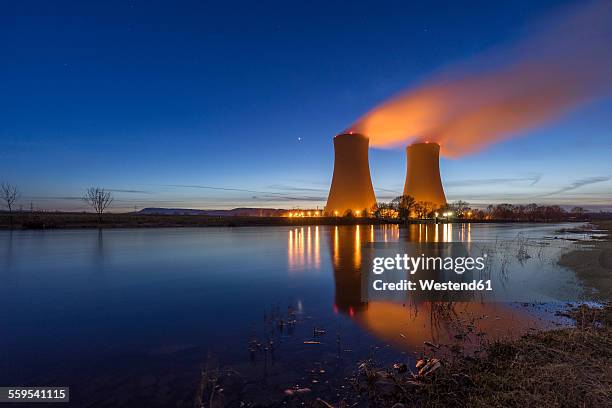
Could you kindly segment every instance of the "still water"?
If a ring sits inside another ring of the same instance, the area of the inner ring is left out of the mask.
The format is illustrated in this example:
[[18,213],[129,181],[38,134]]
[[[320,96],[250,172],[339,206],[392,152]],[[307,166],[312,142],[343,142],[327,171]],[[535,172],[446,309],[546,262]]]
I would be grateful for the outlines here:
[[484,339],[519,334],[554,320],[547,311],[512,304],[469,302],[457,303],[451,310],[424,302],[361,302],[360,269],[362,245],[367,242],[418,241],[488,242],[501,248],[497,243],[527,236],[538,247],[528,259],[509,260],[501,272],[494,270],[490,274],[511,289],[525,287],[527,277],[542,276],[557,283],[547,295],[552,303],[581,288],[572,272],[556,265],[556,257],[576,244],[553,237],[563,225],[493,224],[446,224],[401,228],[389,225],[175,229],[28,231],[0,231],[0,385],[70,386],[73,406],[136,406],[191,405],[204,366],[233,367],[245,380],[239,392],[268,399],[292,385],[331,389],[351,371],[358,360],[372,356],[382,361],[412,361],[423,349],[423,341],[442,343],[455,340],[459,329],[450,315],[472,323],[474,328],[460,336],[473,336],[472,347]]

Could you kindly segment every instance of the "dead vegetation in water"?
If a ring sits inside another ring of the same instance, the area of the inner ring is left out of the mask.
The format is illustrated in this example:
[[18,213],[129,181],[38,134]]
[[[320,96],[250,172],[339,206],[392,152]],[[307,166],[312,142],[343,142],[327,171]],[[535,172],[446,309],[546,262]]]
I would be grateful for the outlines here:
[[576,320],[576,327],[542,332],[526,335],[516,340],[495,341],[485,347],[485,355],[481,357],[459,355],[441,360],[434,358],[418,360],[415,371],[409,370],[403,373],[393,369],[385,370],[376,369],[372,362],[362,363],[353,381],[356,391],[366,398],[370,406],[388,407],[398,403],[407,406],[450,407],[531,406],[562,407],[598,407],[609,406],[612,398],[612,305],[596,308],[583,305],[569,311],[568,315]]
[[485,263],[485,268],[480,275],[488,276],[482,279],[489,279],[494,270],[497,273],[503,282],[510,280],[512,271],[516,266],[524,267],[530,263],[536,263],[537,266],[542,267],[546,264],[552,264],[553,260],[550,256],[550,251],[559,246],[551,245],[551,242],[544,239],[531,237],[524,233],[520,232],[511,238],[503,238],[497,237],[491,241],[479,246],[480,253],[485,254],[489,257],[489,262]]

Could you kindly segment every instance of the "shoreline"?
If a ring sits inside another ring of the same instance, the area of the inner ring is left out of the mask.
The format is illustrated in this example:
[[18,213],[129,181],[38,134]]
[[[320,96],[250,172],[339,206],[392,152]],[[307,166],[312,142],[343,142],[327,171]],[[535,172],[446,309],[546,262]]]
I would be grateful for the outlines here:
[[[8,213],[0,213],[0,230],[44,230],[67,229],[106,229],[129,228],[191,228],[224,227],[267,226],[280,226],[353,225],[392,225],[433,224],[437,222],[433,219],[423,220],[415,220],[405,223],[397,219],[385,219],[354,217],[272,217],[236,216],[178,215],[163,215],[124,213],[111,213],[103,215],[102,222],[98,222],[97,215],[90,213],[18,213],[13,215],[12,224]],[[480,223],[484,224],[499,223],[532,223],[537,224],[560,223],[581,223],[590,221],[585,219],[549,220],[526,221],[522,220],[477,220],[455,219],[450,220],[438,219],[437,224],[452,223]]]
[[598,230],[606,231],[605,237],[598,239],[592,239],[581,243],[581,247],[570,251],[562,255],[558,261],[559,265],[566,267],[574,271],[578,279],[582,281],[584,285],[597,291],[596,293],[591,293],[589,297],[604,301],[612,299],[612,221],[594,221],[590,223],[595,225]]

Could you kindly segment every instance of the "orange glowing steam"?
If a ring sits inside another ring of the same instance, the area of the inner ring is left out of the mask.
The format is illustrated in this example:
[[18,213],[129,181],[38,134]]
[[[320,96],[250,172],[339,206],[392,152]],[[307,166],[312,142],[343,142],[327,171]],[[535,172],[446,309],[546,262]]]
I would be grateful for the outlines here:
[[413,141],[432,141],[441,145],[441,153],[449,158],[478,151],[492,143],[517,136],[522,132],[544,124],[583,104],[609,94],[612,83],[612,46],[612,1],[596,1],[578,9],[574,8],[543,24],[530,36],[515,46],[482,56],[473,61],[440,74],[420,86],[405,92],[380,105],[358,120],[349,130],[369,136],[371,147],[393,147]]

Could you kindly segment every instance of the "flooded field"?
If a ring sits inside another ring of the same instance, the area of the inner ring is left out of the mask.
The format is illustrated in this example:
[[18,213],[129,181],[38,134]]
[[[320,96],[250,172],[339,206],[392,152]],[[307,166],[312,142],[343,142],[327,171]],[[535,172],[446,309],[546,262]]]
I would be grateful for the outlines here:
[[[307,387],[324,396],[347,392],[341,385],[360,360],[371,357],[384,362],[411,362],[428,348],[448,344],[477,352],[478,345],[494,338],[516,336],[534,329],[564,324],[553,312],[567,301],[587,299],[589,291],[571,271],[556,264],[560,256],[593,234],[581,231],[576,224],[443,224],[400,227],[393,225],[367,226],[255,227],[231,228],[32,231],[0,231],[0,385],[69,386],[74,406],[130,406],[192,406],[205,368],[207,374],[232,372],[224,390],[228,403],[242,399],[264,403],[283,401],[287,387]],[[372,242],[460,242],[485,248],[496,257],[487,272],[496,287],[510,299],[531,289],[544,303],[484,301],[477,299],[436,303],[403,296],[392,300],[362,301],[360,268],[365,244]]]

